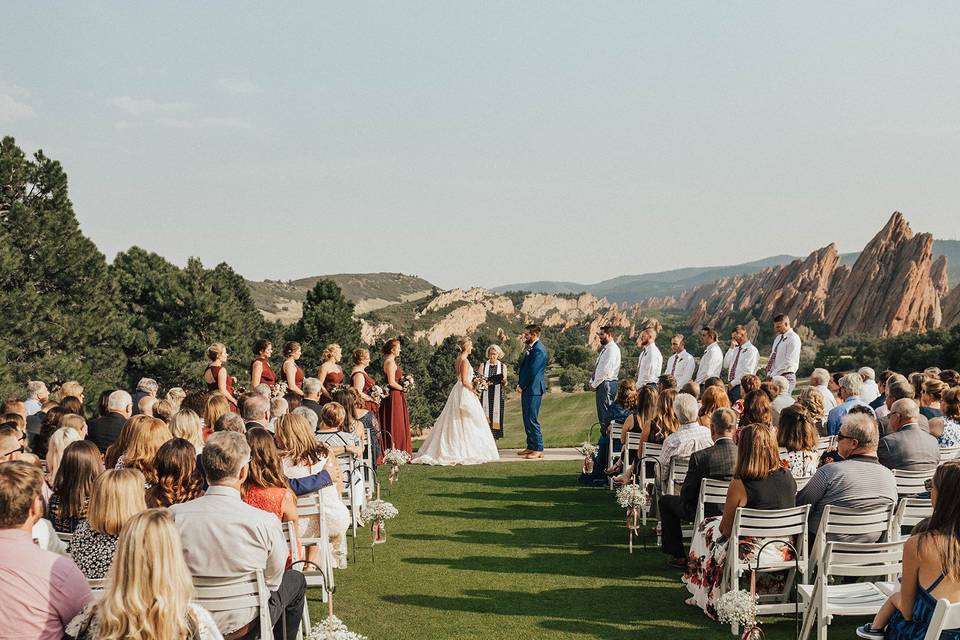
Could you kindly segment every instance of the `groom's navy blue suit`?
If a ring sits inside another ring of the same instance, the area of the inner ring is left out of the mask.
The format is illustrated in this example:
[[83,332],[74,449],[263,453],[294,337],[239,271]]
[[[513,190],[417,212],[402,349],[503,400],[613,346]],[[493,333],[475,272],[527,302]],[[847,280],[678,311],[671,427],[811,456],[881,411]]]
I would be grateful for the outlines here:
[[520,364],[518,374],[519,380],[518,384],[522,391],[521,400],[521,405],[524,427],[527,437],[527,449],[531,451],[543,451],[543,441],[539,419],[539,413],[542,397],[546,390],[545,372],[548,358],[546,350],[541,341],[537,339],[524,356]]

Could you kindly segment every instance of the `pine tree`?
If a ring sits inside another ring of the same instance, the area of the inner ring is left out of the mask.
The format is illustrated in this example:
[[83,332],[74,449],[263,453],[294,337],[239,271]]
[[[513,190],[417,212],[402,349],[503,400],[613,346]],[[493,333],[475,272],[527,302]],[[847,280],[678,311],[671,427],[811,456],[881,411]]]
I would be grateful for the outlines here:
[[361,346],[360,323],[354,316],[354,304],[345,298],[340,287],[330,280],[321,278],[306,295],[301,319],[290,327],[287,338],[301,343],[303,355],[299,364],[310,376],[320,367],[323,351],[328,344],[336,343],[341,346],[346,359],[349,359],[352,350]]
[[0,349],[6,363],[0,382],[5,394],[20,393],[27,379],[42,379],[54,385],[75,378],[86,386],[88,399],[96,397],[100,390],[113,386],[121,379],[125,361],[122,346],[129,331],[116,291],[109,279],[105,257],[81,231],[68,196],[67,177],[59,162],[49,159],[40,150],[29,160],[9,136],[0,141],[0,303]]

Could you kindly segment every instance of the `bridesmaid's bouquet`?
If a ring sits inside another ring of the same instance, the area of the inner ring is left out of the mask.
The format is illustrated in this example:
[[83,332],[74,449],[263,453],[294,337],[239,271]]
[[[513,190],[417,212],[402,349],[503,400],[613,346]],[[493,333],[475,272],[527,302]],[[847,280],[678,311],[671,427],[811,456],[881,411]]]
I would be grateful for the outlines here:
[[480,394],[488,390],[489,386],[489,380],[485,377],[481,375],[475,375],[472,381],[473,387],[476,393]]
[[314,626],[309,635],[307,640],[368,640],[367,637],[350,631],[342,621],[334,615],[330,615],[329,617]]
[[285,396],[288,390],[288,386],[286,382],[282,382],[275,383],[271,388],[271,398],[281,398]]
[[375,384],[371,389],[369,394],[372,399],[375,403],[380,404],[384,398],[386,398],[388,394],[383,388]]
[[415,384],[414,379],[412,375],[406,374],[401,378],[399,382],[403,389],[405,393],[415,388]]
[[372,544],[381,544],[385,542],[385,521],[394,518],[400,513],[392,503],[377,499],[370,502],[363,516],[370,521],[372,538]]
[[411,461],[411,455],[404,451],[399,449],[390,449],[384,452],[384,462],[392,467],[389,473],[389,480],[391,484],[395,483],[398,479],[401,466],[405,465]]
[[336,393],[345,391],[351,387],[345,384],[337,384],[333,385],[330,391],[331,395]]

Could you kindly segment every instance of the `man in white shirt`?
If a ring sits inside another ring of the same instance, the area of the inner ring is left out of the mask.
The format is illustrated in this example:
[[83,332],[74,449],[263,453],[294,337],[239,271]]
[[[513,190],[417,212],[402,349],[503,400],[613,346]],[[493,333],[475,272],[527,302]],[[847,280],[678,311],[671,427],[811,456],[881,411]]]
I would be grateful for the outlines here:
[[639,355],[636,381],[638,388],[650,384],[656,384],[663,368],[663,357],[655,343],[657,332],[651,328],[646,328],[639,334],[638,345],[641,350]]
[[819,391],[823,399],[824,414],[827,414],[838,405],[835,397],[828,387],[830,380],[830,374],[826,369],[818,368],[811,373],[809,385]]
[[659,459],[658,472],[662,481],[666,481],[669,471],[671,459],[675,456],[688,457],[695,452],[713,445],[710,429],[699,424],[698,419],[699,402],[692,396],[685,393],[679,393],[674,402],[674,410],[681,425],[677,431],[667,436],[664,442]]
[[680,389],[693,378],[696,363],[692,355],[685,350],[685,343],[683,335],[677,334],[671,338],[671,347],[672,355],[668,358],[664,372],[675,377],[677,388]]
[[613,326],[602,326],[597,333],[600,343],[600,348],[593,375],[590,381],[590,386],[595,392],[597,413],[602,432],[606,432],[610,422],[608,415],[617,393],[619,371],[621,364],[621,352],[615,340]]
[[732,343],[731,347],[727,352],[724,358],[724,367],[728,369],[728,380],[730,387],[728,394],[730,401],[734,403],[741,398],[740,380],[744,375],[756,373],[759,363],[759,352],[749,339],[744,325],[738,325],[731,331]]
[[[270,591],[269,612],[275,628],[274,638],[281,638],[282,617],[286,624],[286,640],[293,640],[297,637],[305,599],[305,582],[302,572],[284,570],[289,552],[279,519],[274,514],[252,507],[241,500],[240,489],[249,471],[250,449],[243,434],[230,431],[219,431],[210,436],[200,456],[209,487],[204,496],[169,508],[181,537],[185,560],[192,575],[208,577],[239,577],[255,571],[263,571],[265,580]],[[251,633],[258,632],[256,608],[213,612],[213,617],[223,635],[235,633],[251,623]]]
[[31,416],[41,411],[43,403],[49,399],[49,391],[43,381],[29,381],[27,384],[27,398],[24,403],[25,405],[27,416]]
[[701,336],[705,349],[701,357],[695,380],[700,386],[703,392],[706,380],[712,377],[720,377],[722,372],[723,360],[723,353],[721,348],[717,341],[718,336],[716,331],[711,327],[704,326],[701,330]]
[[865,402],[869,404],[880,396],[880,392],[879,387],[875,379],[876,377],[875,371],[870,367],[861,367],[858,372],[863,382],[861,387],[860,398]]
[[789,317],[783,314],[779,314],[774,317],[773,323],[775,334],[772,350],[766,366],[766,374],[769,379],[781,375],[789,381],[789,392],[792,393],[796,384],[796,373],[799,368],[800,360],[801,340],[797,333],[791,328]]

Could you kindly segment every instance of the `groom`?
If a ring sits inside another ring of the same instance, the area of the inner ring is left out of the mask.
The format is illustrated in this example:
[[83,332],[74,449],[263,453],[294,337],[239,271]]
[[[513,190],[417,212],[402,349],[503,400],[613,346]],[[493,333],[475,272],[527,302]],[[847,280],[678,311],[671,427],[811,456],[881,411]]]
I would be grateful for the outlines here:
[[546,350],[539,338],[542,331],[538,325],[532,324],[525,327],[523,339],[526,346],[524,355],[519,366],[517,391],[521,394],[521,406],[524,426],[527,436],[527,447],[517,454],[527,459],[544,458],[543,442],[539,417],[542,395],[546,392],[545,373],[548,358]]

